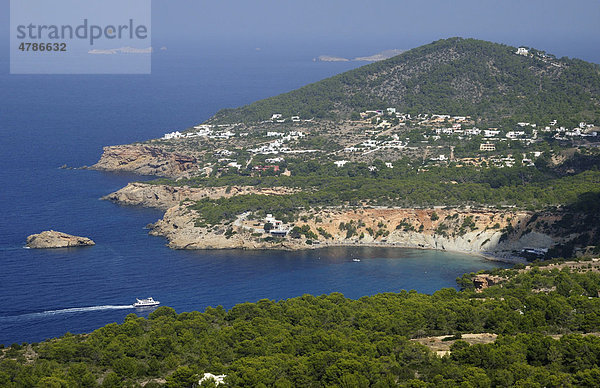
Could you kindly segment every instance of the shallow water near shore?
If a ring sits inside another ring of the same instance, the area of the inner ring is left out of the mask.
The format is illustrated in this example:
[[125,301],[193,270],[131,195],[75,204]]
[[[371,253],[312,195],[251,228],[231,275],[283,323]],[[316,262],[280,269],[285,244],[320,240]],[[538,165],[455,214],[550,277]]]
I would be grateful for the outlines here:
[[[159,210],[114,205],[99,198],[126,185],[129,181],[150,179],[133,175],[74,169],[58,169],[64,164],[73,167],[93,164],[98,160],[103,146],[144,140],[199,123],[221,108],[238,105],[289,90],[357,66],[357,63],[321,63],[298,57],[250,58],[243,52],[245,60],[224,62],[218,55],[203,57],[201,62],[182,58],[189,53],[170,48],[168,56],[153,58],[153,74],[148,76],[0,76],[0,128],[2,135],[0,158],[2,188],[0,195],[0,343],[31,342],[62,335],[67,331],[75,333],[88,332],[112,322],[121,322],[129,312],[146,317],[151,310],[130,308],[136,297],[152,297],[180,312],[221,305],[227,308],[239,303],[267,298],[277,300],[301,295],[340,292],[351,298],[383,292],[413,289],[429,293],[444,287],[455,287],[455,278],[466,272],[505,266],[479,257],[447,252],[373,247],[344,247],[292,252],[278,251],[175,251],[165,247],[165,239],[149,236],[144,226],[163,216]],[[92,238],[98,245],[82,248],[40,250],[23,248],[27,235],[50,229]]]

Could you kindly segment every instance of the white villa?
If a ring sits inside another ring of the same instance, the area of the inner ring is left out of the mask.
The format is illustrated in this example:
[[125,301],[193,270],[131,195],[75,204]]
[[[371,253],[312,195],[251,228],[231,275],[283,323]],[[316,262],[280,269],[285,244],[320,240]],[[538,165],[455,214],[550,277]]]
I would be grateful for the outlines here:
[[184,137],[184,135],[178,131],[173,132],[169,133],[168,133],[163,136],[163,139],[175,139]]
[[203,382],[212,380],[216,383],[214,384],[217,385],[225,384],[225,383],[224,379],[228,376],[226,375],[214,375],[210,373],[204,373],[203,377],[199,380],[198,384],[202,384]]
[[510,131],[506,133],[506,138],[513,139],[515,139],[521,136],[524,136],[525,134],[525,132],[523,131]]
[[529,53],[528,49],[527,49],[523,47],[519,47],[515,53],[518,55],[520,55],[527,56]]
[[500,130],[495,130],[487,129],[489,130],[484,130],[484,137],[493,137],[498,135],[499,133],[500,135]]

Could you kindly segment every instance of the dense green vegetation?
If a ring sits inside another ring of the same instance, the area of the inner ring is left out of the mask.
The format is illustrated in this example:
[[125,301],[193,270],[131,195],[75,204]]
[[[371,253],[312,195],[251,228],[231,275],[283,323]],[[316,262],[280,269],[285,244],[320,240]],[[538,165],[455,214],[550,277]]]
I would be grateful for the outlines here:
[[598,99],[600,95],[600,66],[579,60],[565,58],[557,59],[535,50],[534,57],[516,56],[514,47],[472,39],[453,38],[434,42],[408,51],[387,60],[367,65],[303,87],[288,93],[265,99],[237,109],[226,109],[218,112],[211,122],[255,122],[269,119],[273,113],[280,113],[287,117],[298,114],[304,118],[317,117],[322,118],[349,117],[359,111],[395,107],[401,111],[414,114],[427,112],[484,117],[490,122],[500,122],[506,118],[542,123],[557,118],[567,121],[598,121],[600,114]]
[[[443,205],[451,206],[474,205],[515,205],[532,209],[539,209],[552,205],[560,205],[577,202],[579,194],[600,192],[600,172],[591,170],[576,175],[550,179],[535,168],[490,169],[485,171],[466,168],[439,168],[423,173],[404,173],[399,169],[391,169],[379,174],[372,174],[365,168],[364,174],[354,175],[349,169],[346,176],[325,176],[317,173],[297,176],[259,177],[230,176],[214,179],[201,178],[177,184],[212,185],[216,186],[247,185],[268,187],[279,186],[303,188],[300,192],[282,196],[247,195],[216,199],[204,199],[196,202],[191,208],[199,211],[206,223],[213,224],[228,220],[245,211],[259,211],[285,217],[291,216],[300,209],[315,207],[364,204],[405,207]],[[157,183],[166,182],[158,179]]]
[[[266,300],[238,305],[227,311],[220,307],[207,309],[204,313],[194,312],[177,314],[170,307],[159,307],[146,319],[130,314],[122,324],[110,324],[87,335],[66,335],[59,339],[31,345],[11,345],[0,357],[0,387],[93,387],[99,385],[106,387],[136,386],[149,382],[146,387],[163,386],[155,379],[166,378],[166,387],[189,387],[199,380],[198,375],[205,372],[226,374],[229,386],[320,387],[396,387],[463,386],[468,387],[515,386],[596,386],[600,375],[600,337],[575,334],[600,331],[600,275],[594,272],[544,271],[536,269],[522,273],[512,270],[496,270],[495,274],[511,278],[503,287],[493,286],[479,295],[468,288],[468,280],[461,280],[466,290],[443,289],[430,295],[413,292],[386,293],[351,301],[338,293],[316,297],[308,295],[278,302]],[[460,338],[462,333],[501,333],[495,343],[471,345],[459,339],[451,346],[451,355],[440,358],[427,348],[409,339],[432,335],[447,335],[453,339]],[[548,293],[534,293],[534,289],[554,286],[555,290]],[[551,339],[548,334],[564,334],[560,339]]]

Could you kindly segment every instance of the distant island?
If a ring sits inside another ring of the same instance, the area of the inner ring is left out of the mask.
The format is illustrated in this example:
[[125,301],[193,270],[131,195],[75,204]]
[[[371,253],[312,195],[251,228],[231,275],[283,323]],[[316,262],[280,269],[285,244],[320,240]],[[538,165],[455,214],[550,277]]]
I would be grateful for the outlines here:
[[151,182],[135,183],[105,197],[118,203],[156,207],[166,210],[164,217],[152,226],[151,234],[166,237],[174,249],[308,249],[340,245],[406,247],[459,251],[503,260],[516,261],[600,254],[600,126],[600,66],[575,59],[558,58],[543,51],[525,47],[514,47],[472,39],[453,38],[437,41],[303,87],[235,109],[222,109],[204,123],[165,134],[162,138],[131,145],[106,147],[95,169],[133,172],[164,177]]
[[313,61],[326,62],[340,62],[357,61],[372,62],[379,61],[391,58],[404,52],[406,50],[393,49],[389,49],[370,56],[358,57],[351,59],[346,58],[327,55],[322,55],[317,57],[313,59]]

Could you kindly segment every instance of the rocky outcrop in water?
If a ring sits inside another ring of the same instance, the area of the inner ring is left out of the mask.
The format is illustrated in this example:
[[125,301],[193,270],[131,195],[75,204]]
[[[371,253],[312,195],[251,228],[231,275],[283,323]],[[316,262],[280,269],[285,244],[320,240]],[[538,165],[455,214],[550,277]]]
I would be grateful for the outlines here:
[[64,233],[51,230],[49,231],[44,231],[38,234],[34,234],[27,237],[27,241],[26,246],[30,248],[42,249],[43,248],[63,248],[87,246],[95,245],[95,242],[88,238],[71,235]]
[[185,177],[199,169],[196,157],[167,151],[159,147],[142,144],[133,144],[131,145],[124,145],[104,147],[102,155],[99,161],[91,167],[92,169],[112,171],[124,171],[144,175],[154,175],[174,178],[179,177]]

